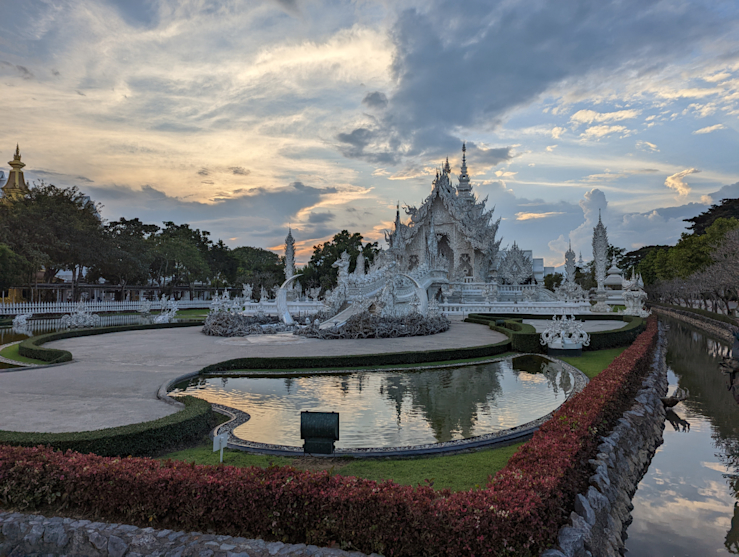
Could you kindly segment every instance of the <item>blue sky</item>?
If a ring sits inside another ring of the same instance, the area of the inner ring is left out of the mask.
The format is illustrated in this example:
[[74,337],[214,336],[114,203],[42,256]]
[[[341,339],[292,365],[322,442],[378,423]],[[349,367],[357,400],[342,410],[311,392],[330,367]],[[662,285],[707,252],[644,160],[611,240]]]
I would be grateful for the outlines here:
[[156,224],[169,219],[207,230],[230,245],[280,246],[290,224],[304,262],[312,246],[344,228],[378,240],[393,221],[396,202],[419,205],[430,189],[433,176],[445,157],[458,169],[463,139],[468,142],[467,159],[476,194],[495,207],[504,246],[515,240],[551,265],[561,265],[568,241],[589,260],[592,230],[600,209],[612,243],[628,249],[656,243],[674,243],[685,229],[682,219],[696,215],[723,197],[739,197],[738,117],[739,111],[739,7],[736,2],[574,1],[326,1],[75,1],[0,0],[0,97],[5,114],[0,129],[0,154],[9,160],[18,141],[29,178],[64,185],[76,185],[104,205],[104,218],[137,217]]

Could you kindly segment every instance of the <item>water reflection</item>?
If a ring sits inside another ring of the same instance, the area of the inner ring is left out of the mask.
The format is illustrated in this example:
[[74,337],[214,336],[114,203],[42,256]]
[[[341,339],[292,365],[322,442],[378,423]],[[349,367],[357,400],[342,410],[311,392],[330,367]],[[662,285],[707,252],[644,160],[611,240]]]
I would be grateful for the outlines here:
[[243,377],[199,378],[178,388],[210,401],[241,409],[251,415],[251,419],[235,431],[240,437],[258,442],[299,446],[299,415],[303,410],[340,412],[341,416],[341,438],[336,447],[346,448],[402,446],[440,442],[467,438],[515,426],[543,416],[561,404],[572,388],[570,375],[543,357],[535,372],[526,371],[508,360],[499,363],[434,370],[399,372],[358,372],[345,374],[280,377]]
[[664,320],[669,323],[667,363],[671,393],[678,387],[689,390],[691,397],[668,412],[663,444],[658,450],[634,497],[633,522],[629,528],[626,546],[631,555],[661,557],[739,554],[739,518],[737,507],[739,484],[739,406],[733,395],[733,383],[727,386],[727,377],[719,369],[719,364],[729,353],[729,347],[673,320]]

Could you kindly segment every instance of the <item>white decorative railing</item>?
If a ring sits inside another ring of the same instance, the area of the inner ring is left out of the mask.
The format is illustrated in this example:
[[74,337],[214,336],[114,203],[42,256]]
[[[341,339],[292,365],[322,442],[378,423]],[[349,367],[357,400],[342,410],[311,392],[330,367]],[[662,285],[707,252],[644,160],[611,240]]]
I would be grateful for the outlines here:
[[586,313],[590,313],[590,304],[586,302],[582,303],[574,302],[523,302],[517,303],[495,302],[488,303],[475,303],[471,304],[453,303],[443,303],[438,305],[441,312],[447,315],[466,315],[472,313],[494,313],[498,314],[511,313],[552,315],[565,313],[569,315],[574,315]]
[[[29,313],[34,314],[68,314],[76,311],[78,302],[42,302],[40,303],[26,303],[0,304],[0,315],[16,315]],[[142,304],[141,301],[104,301],[100,302],[85,302],[85,310],[91,313],[124,312],[138,311]],[[180,309],[210,308],[211,300],[179,300],[178,304]],[[160,302],[156,300],[151,302],[151,310],[161,310]]]

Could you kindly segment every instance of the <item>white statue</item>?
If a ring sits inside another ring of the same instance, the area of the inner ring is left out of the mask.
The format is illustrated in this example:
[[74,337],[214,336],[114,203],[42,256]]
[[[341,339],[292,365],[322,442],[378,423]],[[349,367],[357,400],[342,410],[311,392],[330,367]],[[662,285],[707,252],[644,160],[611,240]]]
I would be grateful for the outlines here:
[[575,350],[580,349],[584,346],[589,346],[590,340],[588,333],[584,331],[582,322],[576,320],[574,316],[568,319],[564,314],[559,321],[555,315],[545,330],[540,336],[540,343],[550,348],[561,349],[571,349]]
[[245,301],[245,303],[250,303],[252,300],[253,286],[250,284],[242,283],[242,296]]
[[601,217],[599,211],[599,220],[597,225],[594,229],[593,240],[592,240],[595,271],[595,276],[597,283],[597,289],[595,295],[596,304],[591,309],[592,312],[610,312],[610,307],[606,302],[608,295],[605,289],[604,283],[606,274],[608,243],[606,227],[602,223]]
[[76,312],[70,315],[64,315],[61,319],[61,324],[63,328],[83,328],[99,326],[100,322],[100,316],[90,313],[86,310],[86,306],[84,302],[80,301],[77,306]]

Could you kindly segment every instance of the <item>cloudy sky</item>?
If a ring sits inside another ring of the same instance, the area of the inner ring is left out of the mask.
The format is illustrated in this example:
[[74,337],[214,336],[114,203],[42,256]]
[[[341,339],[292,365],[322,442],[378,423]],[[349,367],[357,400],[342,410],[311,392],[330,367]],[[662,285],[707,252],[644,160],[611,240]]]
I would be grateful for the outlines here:
[[312,246],[344,228],[378,240],[393,221],[396,202],[419,205],[430,190],[432,177],[446,156],[458,169],[463,139],[476,194],[495,208],[504,245],[516,241],[552,266],[561,264],[568,241],[589,260],[592,230],[600,208],[612,243],[628,249],[656,243],[674,243],[685,229],[682,219],[696,215],[723,197],[739,197],[739,3],[732,1],[661,1],[429,0],[417,1],[263,0],[0,0],[0,161],[9,160],[18,141],[29,178],[64,185],[76,185],[104,205],[104,218],[135,217],[158,224],[167,219],[207,230],[231,246],[252,245],[277,249],[291,224],[304,262]]

